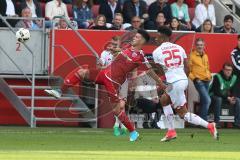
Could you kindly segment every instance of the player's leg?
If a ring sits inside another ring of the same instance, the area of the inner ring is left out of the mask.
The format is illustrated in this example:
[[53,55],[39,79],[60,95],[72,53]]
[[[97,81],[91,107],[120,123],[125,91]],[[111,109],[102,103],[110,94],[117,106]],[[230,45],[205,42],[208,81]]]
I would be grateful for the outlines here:
[[[115,114],[114,119],[115,117],[115,122],[113,128],[113,132],[114,136],[120,136],[121,134],[121,128],[120,127],[124,126],[126,128],[121,122]],[[120,102],[121,104],[121,110],[125,111],[123,110],[125,110],[124,106],[125,108],[125,101],[124,100],[120,100],[119,104]]]
[[168,124],[168,130],[164,138],[161,139],[162,142],[169,141],[176,138],[177,136],[177,134],[175,130],[174,123],[174,115],[173,110],[170,104],[171,104],[171,100],[169,96],[166,93],[161,96],[160,101],[163,107],[163,111],[166,118],[166,120]]
[[210,133],[213,137],[214,139],[218,139],[218,133],[216,128],[216,124],[214,123],[209,123],[197,115],[193,113],[188,112],[187,107],[186,109],[186,105],[176,108],[176,111],[180,117],[189,123],[196,125],[201,126],[208,129]]
[[[121,98],[121,103],[125,103],[121,106],[123,106],[123,108],[120,108],[125,111],[125,107],[127,99],[128,93],[128,82],[127,80],[121,85],[120,89],[119,94]],[[121,133],[122,135],[126,135],[128,131],[126,127],[125,127],[123,123],[120,122],[119,125],[120,123],[120,127]]]
[[209,123],[203,119],[201,118],[197,115],[193,113],[188,112],[188,111],[186,107],[186,98],[185,93],[184,93],[188,86],[188,82],[187,80],[183,80],[176,83],[176,85],[174,87],[176,93],[174,97],[173,98],[171,97],[172,102],[173,100],[174,107],[179,116],[186,121],[192,124],[201,126],[205,128],[208,128],[212,136],[217,139],[218,133],[217,135],[217,131],[215,123]]
[[122,103],[120,96],[119,98],[118,90],[120,86],[117,84],[113,83],[113,81],[109,80],[110,79],[105,76],[99,76],[105,87],[108,92],[109,97],[113,107],[113,111],[114,115],[118,117],[119,121],[127,128],[130,133],[130,141],[136,141],[139,136],[138,131],[137,133],[133,124],[130,120],[126,113],[125,112],[125,103]]
[[[115,116],[114,115],[115,121],[113,128],[113,132],[114,136],[126,135],[128,132],[128,130],[124,125],[118,118],[119,117]],[[121,104],[122,102],[121,107],[122,107],[121,110],[125,111],[125,107],[126,101],[121,99],[120,102]]]
[[[46,93],[56,98],[60,98],[61,97],[63,92],[65,92],[68,88],[77,84],[80,80],[82,75],[78,74],[78,71],[82,69],[81,68],[77,68],[75,69],[68,74],[65,78],[63,84],[60,89],[48,89],[44,90]],[[82,70],[82,74],[84,73]]]
[[[78,84],[79,84],[80,81],[84,79],[89,79],[92,72],[93,71],[89,70],[87,66],[81,66],[71,71],[64,79],[64,80],[63,84],[60,89],[48,89],[44,90],[46,93],[56,98],[60,98],[62,95],[62,94],[66,92],[68,88],[72,87]],[[96,75],[95,72],[94,74]]]
[[126,113],[125,112],[122,108],[123,108],[123,103],[122,103],[119,101],[114,107],[113,111],[115,115],[116,116],[117,116],[121,123],[127,128],[130,133],[130,141],[136,141],[138,139],[139,135],[139,134],[135,129],[134,125],[133,124],[130,120]]
[[120,123],[121,123],[116,115],[115,117],[114,115],[115,122],[113,126],[113,132],[114,136],[120,136],[121,135],[120,128]]

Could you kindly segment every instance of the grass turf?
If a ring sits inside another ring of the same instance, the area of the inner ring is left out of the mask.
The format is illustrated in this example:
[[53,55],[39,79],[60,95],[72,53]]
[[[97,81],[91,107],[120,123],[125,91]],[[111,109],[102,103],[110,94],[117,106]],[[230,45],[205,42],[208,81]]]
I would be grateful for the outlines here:
[[25,127],[0,127],[0,159],[3,160],[77,160],[81,159],[102,160],[110,159],[117,160],[156,160],[162,159],[167,160],[184,160],[188,159],[195,160],[199,160],[203,159],[210,160],[240,160],[240,130],[223,129],[219,131],[220,133],[220,141],[214,141],[207,131],[203,129],[188,129],[178,130],[178,139],[165,143],[160,143],[160,139],[164,136],[165,131],[161,130],[139,130],[142,139],[134,143],[130,143],[127,136],[113,137],[111,129],[91,129],[69,128],[38,128],[32,129]]

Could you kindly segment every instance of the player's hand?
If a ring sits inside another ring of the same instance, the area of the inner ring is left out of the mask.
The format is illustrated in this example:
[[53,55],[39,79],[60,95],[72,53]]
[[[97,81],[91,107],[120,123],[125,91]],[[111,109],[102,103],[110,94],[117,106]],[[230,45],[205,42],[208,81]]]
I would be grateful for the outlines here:
[[103,60],[100,58],[99,60],[98,58],[97,64],[103,66],[104,64]]
[[168,92],[172,91],[173,87],[173,85],[172,84],[168,84],[166,89],[164,90]]
[[166,90],[167,89],[167,85],[163,84],[165,83],[160,83],[159,85],[159,89],[162,90]]

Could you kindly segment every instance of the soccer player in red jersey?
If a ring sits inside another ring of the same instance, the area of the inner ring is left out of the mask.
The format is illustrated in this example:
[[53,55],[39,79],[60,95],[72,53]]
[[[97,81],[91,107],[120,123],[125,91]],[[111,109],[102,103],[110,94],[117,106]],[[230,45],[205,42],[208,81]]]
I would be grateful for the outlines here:
[[125,103],[123,103],[119,95],[119,90],[121,86],[126,80],[129,73],[140,67],[151,77],[156,81],[157,85],[159,85],[160,89],[166,89],[166,87],[163,83],[161,79],[156,75],[151,66],[145,58],[142,49],[143,45],[148,42],[150,38],[148,33],[144,30],[138,30],[133,39],[129,48],[120,52],[119,53],[108,67],[104,69],[99,71],[95,69],[88,69],[80,68],[73,71],[66,77],[64,81],[64,85],[62,86],[62,90],[44,90],[49,94],[57,98],[62,97],[62,91],[66,90],[67,87],[77,84],[80,80],[85,79],[93,80],[95,83],[104,85],[109,95],[110,101],[113,105],[113,112],[129,131],[130,133],[130,141],[136,141],[140,134],[136,131],[134,126],[126,114],[123,108],[125,107]]

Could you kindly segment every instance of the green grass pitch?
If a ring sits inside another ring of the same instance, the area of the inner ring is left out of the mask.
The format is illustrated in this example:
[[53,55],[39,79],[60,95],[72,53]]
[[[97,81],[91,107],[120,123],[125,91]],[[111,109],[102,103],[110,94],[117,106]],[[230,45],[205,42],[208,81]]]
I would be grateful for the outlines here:
[[73,128],[62,128],[42,127],[33,129],[26,127],[0,127],[0,160],[81,160],[79,159],[88,160],[157,160],[161,159],[166,160],[199,160],[203,159],[208,160],[240,160],[240,130],[223,129],[219,130],[220,134],[220,141],[215,141],[205,129],[186,129],[178,130],[178,138],[175,140],[170,142],[160,143],[160,139],[164,136],[165,130],[139,130],[140,136],[140,140],[132,143],[128,141],[128,136],[114,137],[111,129],[95,129]]

